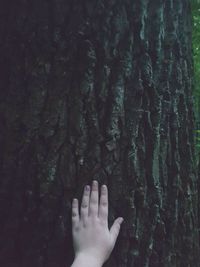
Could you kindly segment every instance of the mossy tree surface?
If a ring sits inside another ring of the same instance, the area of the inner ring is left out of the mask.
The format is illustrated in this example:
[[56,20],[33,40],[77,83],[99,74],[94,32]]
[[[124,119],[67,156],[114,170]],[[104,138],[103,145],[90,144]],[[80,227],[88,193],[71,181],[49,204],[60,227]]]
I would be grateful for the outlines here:
[[59,267],[70,266],[73,259],[73,253],[71,231],[71,202],[73,197],[81,198],[83,186],[95,179],[109,186],[109,226],[116,216],[123,216],[125,220],[116,246],[111,257],[105,266],[128,267],[182,267],[199,267],[198,197],[197,176],[194,155],[194,117],[192,91],[191,13],[189,0],[145,1],[120,0],[98,1],[64,0],[34,1],[21,0],[17,1],[0,1],[0,64],[1,72],[0,95],[0,144],[1,148],[0,167],[1,178],[0,195],[0,237],[0,267]]
[[193,84],[194,84],[193,88],[193,92],[195,103],[195,115],[196,129],[195,134],[196,138],[195,140],[196,152],[197,164],[199,164],[200,152],[200,1],[198,0],[193,0],[191,1],[192,11],[193,32],[192,36],[193,50],[194,70],[194,80]]

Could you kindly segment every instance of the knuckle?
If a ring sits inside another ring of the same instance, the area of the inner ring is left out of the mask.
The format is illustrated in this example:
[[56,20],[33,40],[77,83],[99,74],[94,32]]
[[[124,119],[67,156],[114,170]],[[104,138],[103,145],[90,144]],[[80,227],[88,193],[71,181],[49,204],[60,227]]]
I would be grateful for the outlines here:
[[100,220],[99,222],[101,226],[105,226],[107,224],[106,220]]
[[87,228],[87,223],[85,222],[83,222],[83,227],[86,228]]
[[72,217],[76,217],[77,215],[77,213],[76,212],[72,212]]
[[92,205],[96,205],[98,203],[97,199],[91,199],[91,203]]
[[92,221],[95,220],[98,215],[95,209],[91,209],[90,212],[90,214],[89,214]]
[[79,225],[74,225],[73,230],[75,232],[79,231],[80,228]]

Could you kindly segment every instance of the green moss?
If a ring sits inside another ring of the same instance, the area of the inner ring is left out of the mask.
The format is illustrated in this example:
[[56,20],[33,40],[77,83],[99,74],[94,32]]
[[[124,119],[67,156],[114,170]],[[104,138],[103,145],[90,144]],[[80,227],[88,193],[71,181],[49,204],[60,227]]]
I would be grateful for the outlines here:
[[194,71],[194,83],[193,92],[195,104],[195,110],[196,124],[195,135],[196,145],[197,155],[199,155],[200,151],[200,1],[198,0],[193,0],[192,2],[191,0],[192,10],[193,33],[192,35],[193,51]]

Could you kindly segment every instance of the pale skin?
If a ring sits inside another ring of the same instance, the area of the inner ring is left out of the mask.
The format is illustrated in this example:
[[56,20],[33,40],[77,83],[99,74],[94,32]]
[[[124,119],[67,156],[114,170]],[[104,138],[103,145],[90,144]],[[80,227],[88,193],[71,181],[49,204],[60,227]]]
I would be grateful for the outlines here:
[[72,229],[73,243],[75,254],[75,258],[73,263],[71,267],[101,267],[108,259],[115,245],[120,229],[121,224],[123,221],[123,217],[118,217],[114,222],[112,226],[109,231],[108,224],[108,190],[106,185],[102,185],[100,191],[100,201],[99,198],[99,193],[98,182],[93,179],[92,186],[86,185],[84,189],[80,211],[79,215],[79,206],[78,199],[73,199],[72,204]]

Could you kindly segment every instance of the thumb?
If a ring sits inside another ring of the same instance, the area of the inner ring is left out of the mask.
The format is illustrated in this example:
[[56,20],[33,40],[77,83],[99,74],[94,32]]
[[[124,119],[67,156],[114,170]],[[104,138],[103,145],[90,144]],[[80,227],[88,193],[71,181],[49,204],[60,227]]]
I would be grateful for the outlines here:
[[121,217],[120,217],[116,219],[113,224],[111,228],[110,229],[110,233],[112,237],[112,238],[114,245],[116,241],[120,230],[121,223],[122,223],[124,219]]

